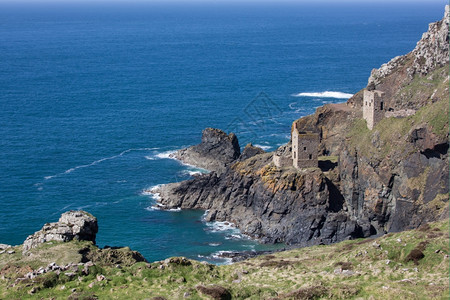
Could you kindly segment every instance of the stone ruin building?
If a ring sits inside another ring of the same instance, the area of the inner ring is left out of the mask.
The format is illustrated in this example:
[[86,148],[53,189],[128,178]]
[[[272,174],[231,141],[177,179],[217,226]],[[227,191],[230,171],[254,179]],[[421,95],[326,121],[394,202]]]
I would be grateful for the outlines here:
[[285,145],[279,148],[275,153],[273,157],[273,162],[276,167],[280,168],[293,166],[298,169],[314,167],[318,167],[318,156],[319,136],[317,133],[311,132],[299,131],[296,122],[294,122],[291,134],[292,147]]
[[378,90],[368,90],[364,90],[363,103],[363,118],[366,120],[368,129],[372,130],[375,125],[384,118],[385,111],[386,109],[383,100],[383,95],[384,93]]

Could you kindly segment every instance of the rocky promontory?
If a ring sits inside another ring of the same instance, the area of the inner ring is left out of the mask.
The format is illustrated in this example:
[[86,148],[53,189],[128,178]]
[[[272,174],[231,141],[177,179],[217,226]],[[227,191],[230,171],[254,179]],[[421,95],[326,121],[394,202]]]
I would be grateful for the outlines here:
[[227,134],[221,130],[212,128],[206,128],[202,133],[202,139],[200,144],[188,148],[182,149],[171,155],[171,157],[178,159],[184,163],[219,173],[224,172],[228,166],[240,156],[240,147],[237,138],[233,133]]

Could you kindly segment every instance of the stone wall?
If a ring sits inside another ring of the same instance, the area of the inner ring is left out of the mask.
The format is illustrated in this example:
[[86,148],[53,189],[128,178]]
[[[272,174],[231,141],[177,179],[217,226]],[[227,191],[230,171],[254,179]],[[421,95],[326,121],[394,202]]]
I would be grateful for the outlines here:
[[293,147],[292,154],[293,166],[298,169],[302,168],[317,167],[318,165],[318,153],[319,137],[317,133],[298,133],[297,130],[293,130],[292,143]]
[[275,152],[273,156],[273,162],[276,167],[279,168],[291,167],[293,165],[292,156],[291,152],[292,152],[291,146],[289,142],[288,144],[280,146]]

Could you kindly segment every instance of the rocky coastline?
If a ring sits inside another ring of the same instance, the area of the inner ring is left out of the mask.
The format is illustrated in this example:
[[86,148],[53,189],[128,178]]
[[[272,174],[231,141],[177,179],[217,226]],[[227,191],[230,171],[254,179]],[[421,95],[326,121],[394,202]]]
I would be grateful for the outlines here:
[[[333,243],[344,240],[373,236],[415,228],[425,223],[448,217],[448,172],[448,94],[448,21],[449,11],[447,6],[443,20],[431,24],[414,50],[407,54],[394,59],[377,70],[373,70],[366,87],[344,103],[320,106],[314,114],[295,121],[294,125],[302,131],[319,132],[319,168],[310,168],[299,170],[292,168],[277,168],[272,162],[273,153],[268,153],[249,145],[240,153],[237,137],[217,129],[204,129],[201,144],[177,152],[174,157],[182,161],[212,171],[189,180],[166,185],[154,191],[160,194],[159,203],[166,209],[196,209],[207,210],[206,221],[231,221],[244,233],[264,243],[274,243],[283,242],[290,245],[304,246]],[[367,129],[366,123],[362,118],[362,93],[366,90],[382,90],[387,113],[385,118],[371,130]],[[291,153],[290,142],[277,151],[278,155],[289,157]]]
[[[317,109],[316,113],[293,122],[296,129],[320,133],[318,166],[300,169],[289,166],[276,167],[273,157],[275,153],[287,162],[292,153],[292,141],[270,154],[250,144],[241,151],[237,137],[217,129],[205,128],[201,144],[177,152],[172,157],[211,171],[186,181],[165,185],[153,191],[160,194],[159,204],[165,209],[199,209],[207,211],[206,221],[231,221],[244,233],[266,243],[284,242],[293,246],[275,251],[253,252],[224,252],[222,256],[236,263],[221,267],[177,256],[149,264],[140,253],[126,247],[105,247],[101,249],[95,245],[98,223],[94,216],[84,211],[69,211],[62,214],[58,222],[48,223],[16,247],[0,243],[0,299],[261,299],[447,299],[449,294],[449,105],[449,68],[448,49],[449,7],[446,6],[444,19],[432,24],[412,52],[392,60],[371,74],[366,90],[383,90],[390,114],[369,130],[361,112],[363,89],[345,103],[326,105]],[[297,247],[322,244],[334,245],[306,248]],[[375,238],[355,240],[361,237]]]

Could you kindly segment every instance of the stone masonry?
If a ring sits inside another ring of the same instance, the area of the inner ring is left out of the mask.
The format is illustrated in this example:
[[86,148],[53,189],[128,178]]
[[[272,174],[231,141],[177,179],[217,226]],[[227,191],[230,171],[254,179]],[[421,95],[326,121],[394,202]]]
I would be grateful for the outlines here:
[[384,118],[385,109],[383,100],[382,95],[383,97],[383,92],[376,90],[364,90],[363,107],[363,118],[367,121],[367,126],[371,131],[375,125]]

